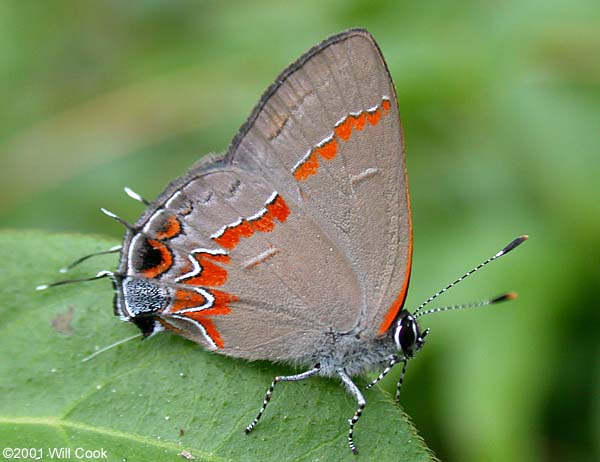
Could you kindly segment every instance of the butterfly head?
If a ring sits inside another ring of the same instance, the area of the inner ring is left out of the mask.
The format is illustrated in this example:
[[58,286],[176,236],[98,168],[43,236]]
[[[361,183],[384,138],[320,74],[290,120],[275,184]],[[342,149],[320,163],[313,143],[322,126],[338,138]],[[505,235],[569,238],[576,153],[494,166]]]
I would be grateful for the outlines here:
[[394,335],[394,339],[398,351],[402,353],[404,357],[408,359],[412,358],[417,351],[425,344],[425,337],[429,334],[429,329],[425,329],[422,333],[417,322],[416,317],[406,310],[402,310],[397,321]]
[[419,317],[441,312],[486,306],[514,299],[518,296],[511,292],[489,299],[478,302],[423,310],[424,307],[441,295],[477,271],[493,261],[505,255],[528,239],[526,234],[515,239],[494,255],[469,271],[441,290],[432,295],[415,310],[411,313],[404,309],[398,314],[394,335],[394,339],[397,349],[407,359],[412,358],[417,351],[424,345],[424,340],[430,329],[425,329],[422,333],[417,322]]

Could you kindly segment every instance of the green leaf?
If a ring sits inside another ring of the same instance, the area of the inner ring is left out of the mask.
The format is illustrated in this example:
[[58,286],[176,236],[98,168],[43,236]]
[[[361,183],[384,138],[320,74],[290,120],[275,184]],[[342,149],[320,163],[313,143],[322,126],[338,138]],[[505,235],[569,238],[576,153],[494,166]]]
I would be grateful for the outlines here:
[[[2,232],[0,236],[2,321],[0,378],[0,442],[4,448],[71,448],[73,459],[75,449],[105,450],[109,458],[88,460],[143,461],[185,460],[178,454],[185,450],[200,460],[214,461],[349,460],[353,458],[347,446],[347,420],[355,412],[356,404],[337,381],[317,378],[296,384],[280,384],[275,391],[273,401],[255,431],[248,436],[242,431],[258,411],[267,388],[274,375],[292,373],[288,367],[264,362],[251,363],[208,353],[195,344],[171,334],[162,334],[145,341],[136,339],[118,346],[84,363],[82,359],[100,347],[135,334],[137,327],[120,321],[112,314],[112,290],[107,280],[61,286],[42,291],[34,290],[37,285],[62,279],[57,270],[81,255],[108,248],[116,243],[98,238],[72,235],[47,235],[31,232]],[[356,429],[355,440],[363,460],[430,461],[432,456],[404,414],[382,390],[366,391],[367,407]],[[116,255],[96,257],[68,274],[72,278],[91,276],[99,270],[116,267]],[[43,460],[50,459],[44,451]]]

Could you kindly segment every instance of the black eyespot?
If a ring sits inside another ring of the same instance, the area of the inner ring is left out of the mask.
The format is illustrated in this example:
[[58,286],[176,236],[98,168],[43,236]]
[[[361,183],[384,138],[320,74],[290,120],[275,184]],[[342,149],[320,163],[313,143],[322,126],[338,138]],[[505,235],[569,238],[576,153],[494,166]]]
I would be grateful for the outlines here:
[[160,250],[152,245],[147,239],[141,239],[136,249],[135,262],[135,269],[139,271],[143,271],[152,269],[157,267],[163,262],[163,256]]

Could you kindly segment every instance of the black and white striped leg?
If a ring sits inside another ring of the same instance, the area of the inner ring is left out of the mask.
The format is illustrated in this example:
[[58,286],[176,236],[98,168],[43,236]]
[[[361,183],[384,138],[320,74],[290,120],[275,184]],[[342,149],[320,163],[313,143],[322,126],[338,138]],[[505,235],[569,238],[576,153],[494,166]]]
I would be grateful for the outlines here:
[[361,392],[344,370],[338,370],[337,372],[350,394],[355,397],[358,403],[358,408],[349,422],[348,442],[351,450],[354,454],[358,454],[353,438],[354,427],[361,416],[366,404],[366,402]]
[[406,372],[408,361],[407,357],[402,359],[403,364],[400,377],[398,382],[397,385],[396,392],[396,396],[395,398],[397,403],[401,402],[400,401],[400,395],[401,389],[404,379]]
[[264,399],[263,404],[258,413],[256,417],[245,429],[246,434],[250,433],[257,425],[267,406],[271,399],[272,394],[275,386],[278,382],[291,382],[300,381],[308,378],[318,373],[320,369],[320,365],[318,364],[307,371],[300,374],[288,376],[277,376],[272,382],[268,389]]
[[380,373],[378,377],[369,383],[365,388],[368,389],[370,388],[380,381],[391,371],[395,364],[396,364],[400,361],[396,355],[392,355],[390,358],[390,361],[387,367]]

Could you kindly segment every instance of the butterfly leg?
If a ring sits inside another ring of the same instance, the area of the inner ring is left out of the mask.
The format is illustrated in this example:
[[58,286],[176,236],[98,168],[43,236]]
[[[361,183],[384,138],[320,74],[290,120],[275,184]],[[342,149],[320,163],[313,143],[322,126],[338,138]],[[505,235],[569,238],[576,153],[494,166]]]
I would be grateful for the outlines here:
[[359,453],[355,446],[353,438],[354,427],[361,415],[366,405],[366,402],[361,392],[344,370],[338,370],[337,372],[350,394],[356,398],[359,406],[349,423],[348,441],[351,451],[355,454]]
[[396,364],[400,361],[396,355],[392,355],[390,358],[390,361],[387,367],[380,373],[378,377],[369,383],[365,388],[368,389],[370,388],[380,381],[391,371],[395,364]]
[[396,388],[396,394],[395,398],[397,403],[401,402],[400,401],[400,395],[401,389],[404,379],[406,372],[408,362],[408,358],[404,358],[401,360],[403,364],[400,377]]
[[277,376],[272,382],[268,389],[258,414],[254,419],[245,429],[246,434],[250,433],[256,426],[270,401],[275,385],[279,382],[293,382],[303,380],[308,378],[316,374],[320,371],[320,365],[318,364],[312,368],[300,374],[288,376]]

